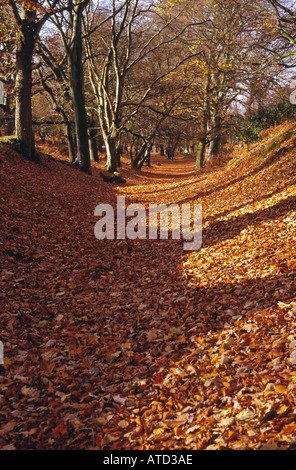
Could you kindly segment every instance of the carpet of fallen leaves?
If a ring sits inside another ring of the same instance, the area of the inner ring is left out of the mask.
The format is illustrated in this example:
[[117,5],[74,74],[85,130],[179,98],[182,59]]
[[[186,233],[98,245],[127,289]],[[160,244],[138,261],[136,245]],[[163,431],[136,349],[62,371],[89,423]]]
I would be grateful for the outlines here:
[[[85,175],[63,163],[43,155],[39,164],[25,161],[3,143],[0,150],[1,208],[0,338],[4,345],[4,365],[0,366],[0,449],[84,449],[115,450],[296,449],[296,152],[293,132],[296,124],[290,123],[273,131],[249,151],[243,147],[237,149],[226,166],[208,168],[198,173],[194,172],[194,159],[180,154],[173,163],[154,154],[151,168],[130,171],[128,161],[124,161],[121,171],[128,183],[120,185],[104,183],[99,175],[101,163],[93,165],[93,176]],[[116,204],[117,195],[125,196],[127,203],[201,203],[203,207],[203,246],[198,252],[184,252],[182,240],[96,240],[94,236],[94,208],[101,203]],[[271,145],[276,138],[280,145]]]

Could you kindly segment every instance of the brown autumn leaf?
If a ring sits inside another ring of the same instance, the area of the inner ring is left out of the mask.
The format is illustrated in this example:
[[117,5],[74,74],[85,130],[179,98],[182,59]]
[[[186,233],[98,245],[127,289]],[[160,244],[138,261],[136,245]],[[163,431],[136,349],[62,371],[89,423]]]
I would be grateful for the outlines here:
[[50,360],[42,359],[39,363],[39,367],[41,371],[42,372],[46,374],[51,374],[55,367],[55,365],[54,363],[49,361]]
[[0,436],[4,436],[3,437],[9,433],[18,425],[17,421],[11,421],[1,426],[0,431]]
[[151,330],[147,332],[147,340],[148,342],[152,342],[156,340],[158,337],[158,333],[156,329],[154,328],[151,329]]

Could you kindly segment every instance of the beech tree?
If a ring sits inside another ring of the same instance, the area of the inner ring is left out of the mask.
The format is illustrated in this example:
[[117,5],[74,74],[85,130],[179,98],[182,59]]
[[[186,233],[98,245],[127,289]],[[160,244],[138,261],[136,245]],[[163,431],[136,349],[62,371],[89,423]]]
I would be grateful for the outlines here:
[[9,0],[9,4],[13,13],[17,27],[16,43],[15,52],[16,56],[15,67],[15,85],[14,89],[15,101],[15,127],[16,137],[20,144],[20,149],[25,157],[32,160],[36,159],[35,145],[32,127],[32,80],[33,58],[34,51],[37,39],[41,29],[52,13],[59,0],[54,0],[48,3],[48,9],[41,7],[40,3],[34,0],[19,2],[13,0]]
[[58,12],[54,12],[51,19],[52,23],[56,26],[61,36],[66,53],[69,81],[69,86],[71,95],[74,114],[76,134],[77,152],[77,162],[81,170],[87,173],[91,173],[90,160],[90,156],[88,140],[88,134],[87,117],[85,105],[84,80],[82,34],[82,19],[85,9],[91,0],[69,0],[66,11]]
[[72,130],[73,111],[68,109],[71,101],[72,102],[70,93],[69,80],[67,72],[67,58],[62,44],[58,35],[53,34],[44,41],[38,41],[36,51],[40,58],[40,63],[38,67],[39,82],[50,100],[53,110],[57,112],[62,118],[65,128],[65,134],[68,140],[69,158],[70,163],[74,163],[76,159],[74,141]]
[[9,5],[0,2],[1,9],[0,10],[0,79],[3,92],[3,103],[0,105],[2,109],[4,117],[4,129],[5,135],[13,135],[14,126],[13,109],[14,109],[12,96],[14,87],[13,76],[15,72],[15,46],[17,27],[15,22]]
[[[139,96],[146,89],[154,78],[161,76],[163,77],[155,83],[149,94],[129,124],[128,131],[139,139],[142,143],[131,162],[133,168],[140,168],[145,163],[149,164],[150,160],[149,157],[153,146],[158,142],[162,143],[167,155],[171,158],[173,157],[175,148],[180,141],[181,135],[179,131],[184,123],[182,119],[182,113],[184,98],[190,91],[190,87],[187,80],[182,76],[177,73],[181,62],[183,71],[188,69],[188,64],[189,60],[183,60],[184,56],[184,44],[180,37],[177,43],[167,45],[156,51],[151,55],[150,60],[146,62],[143,69],[139,63],[139,67],[134,70],[133,76],[131,81],[135,96],[137,96],[137,89]],[[196,56],[200,53],[196,51]]]
[[[150,97],[151,93],[159,82],[172,71],[176,69],[190,57],[195,54],[188,53],[168,67],[163,67],[159,74],[153,75],[135,93],[129,82],[135,69],[141,68],[145,71],[149,62],[153,58],[153,54],[178,40],[189,26],[191,22],[187,21],[185,25],[177,22],[184,11],[189,8],[191,1],[185,2],[177,11],[168,16],[161,6],[156,6],[151,2],[146,2],[138,0],[124,0],[120,2],[113,0],[111,5],[110,20],[105,23],[104,37],[94,35],[86,38],[90,80],[97,102],[98,115],[107,154],[107,169],[113,173],[117,168],[120,133],[128,131],[128,124]],[[151,142],[153,134],[145,138],[146,146]]]
[[[225,2],[217,0],[212,1],[200,0],[191,11],[191,17],[200,25],[191,31],[189,36],[185,34],[190,51],[200,50],[201,54],[171,77],[172,83],[178,76],[188,83],[187,93],[184,93],[182,117],[196,123],[198,142],[196,165],[197,170],[203,167],[208,160],[215,157],[218,153],[224,138],[230,130],[232,125],[231,117],[236,102],[246,100],[252,84],[268,77],[269,82],[273,81],[272,72],[268,75],[272,63],[268,46],[270,40],[275,41],[274,22],[268,21],[263,22],[254,6],[246,0]],[[207,21],[201,26],[200,21]]]

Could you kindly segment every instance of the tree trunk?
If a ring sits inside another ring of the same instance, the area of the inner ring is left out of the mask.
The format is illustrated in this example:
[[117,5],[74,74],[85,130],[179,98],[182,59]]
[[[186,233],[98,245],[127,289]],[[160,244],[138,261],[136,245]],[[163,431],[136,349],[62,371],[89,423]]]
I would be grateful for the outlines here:
[[148,145],[145,150],[144,154],[140,163],[138,167],[140,170],[145,162],[147,166],[151,166],[150,163],[151,150],[152,144],[148,144]]
[[73,105],[75,119],[75,123],[77,146],[77,158],[80,170],[89,174],[91,173],[89,148],[88,141],[87,116],[86,115],[84,89],[84,76],[82,60],[81,14],[83,14],[79,8],[74,17],[73,32],[68,58],[68,62],[70,75],[70,88]]
[[11,102],[10,95],[9,97],[7,93],[4,105],[4,114],[5,118],[4,123],[4,135],[6,136],[10,136],[14,134],[14,118],[12,117]]
[[120,168],[121,166],[121,157],[123,153],[123,144],[122,146],[121,142],[118,142],[117,147],[117,167]]
[[144,156],[147,148],[148,142],[144,141],[144,142],[140,148],[137,152],[135,157],[132,161],[132,163],[131,167],[134,168],[138,168],[138,165],[140,161]]
[[37,160],[32,124],[32,109],[31,105],[32,87],[32,62],[36,36],[36,23],[35,25],[36,12],[30,12],[23,8],[22,13],[22,20],[16,42],[16,65],[15,88],[15,125],[16,137],[20,144],[21,153],[29,160]]
[[117,171],[118,155],[116,137],[108,135],[104,135],[104,140],[106,148],[107,157],[106,166],[108,171],[113,173],[113,172]]
[[208,133],[209,112],[207,106],[207,101],[205,97],[205,102],[202,116],[201,129],[201,136],[197,151],[196,160],[196,165],[195,170],[199,170],[204,167],[204,166],[206,162],[206,152]]
[[214,131],[215,133],[213,140],[210,142],[208,158],[210,160],[215,158],[218,154],[220,149],[221,135],[221,120],[219,117],[215,117],[213,120]]
[[13,118],[9,117],[5,119],[4,124],[4,134],[5,136],[9,136],[13,135],[14,127],[13,122]]
[[77,158],[80,169],[85,172],[91,174],[90,165],[90,159],[88,142],[87,121],[86,117],[84,93],[83,92],[81,80],[81,71],[78,69],[82,68],[82,64],[79,64],[74,58],[70,59],[70,63],[71,77],[70,86],[73,103],[75,124],[77,145]]
[[96,133],[90,130],[89,133],[89,147],[90,157],[91,161],[98,162],[99,162],[98,153],[97,142]]
[[93,108],[88,116],[88,122],[89,126],[88,131],[88,140],[89,146],[90,160],[95,162],[99,162],[98,153],[97,132],[95,128],[96,125],[94,117],[94,111]]
[[72,133],[72,129],[71,122],[69,121],[67,121],[65,125],[66,131],[66,135],[68,143],[69,162],[72,163],[76,162],[75,161],[75,146],[73,137]]
[[205,157],[206,143],[206,139],[202,139],[199,144],[198,147],[196,159],[196,164],[195,169],[198,170],[199,170],[204,167],[205,163]]

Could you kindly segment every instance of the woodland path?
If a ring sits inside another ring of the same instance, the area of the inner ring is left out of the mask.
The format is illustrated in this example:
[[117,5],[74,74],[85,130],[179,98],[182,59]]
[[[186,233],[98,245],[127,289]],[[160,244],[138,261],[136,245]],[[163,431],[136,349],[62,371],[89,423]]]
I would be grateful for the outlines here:
[[[139,449],[274,448],[289,448],[294,445],[296,377],[290,358],[290,347],[296,327],[295,276],[295,170],[289,159],[283,163],[286,175],[275,177],[277,166],[258,168],[249,161],[239,167],[194,172],[194,160],[179,155],[173,163],[154,155],[151,168],[131,172],[126,161],[121,170],[127,185],[102,183],[97,166],[90,177],[44,156],[41,165],[26,162],[7,148],[1,155],[1,213],[3,230],[1,240],[1,337],[5,350],[5,362],[1,369],[0,446],[5,449]],[[197,253],[184,252],[182,240],[99,241],[94,238],[94,208],[101,203],[116,204],[116,195],[126,196],[126,203],[170,203],[196,202],[203,204],[203,248]]]

